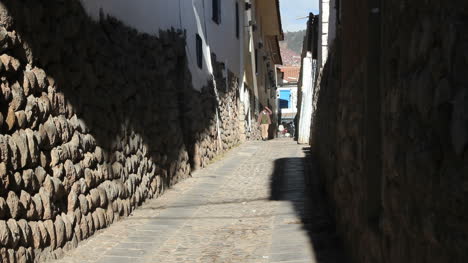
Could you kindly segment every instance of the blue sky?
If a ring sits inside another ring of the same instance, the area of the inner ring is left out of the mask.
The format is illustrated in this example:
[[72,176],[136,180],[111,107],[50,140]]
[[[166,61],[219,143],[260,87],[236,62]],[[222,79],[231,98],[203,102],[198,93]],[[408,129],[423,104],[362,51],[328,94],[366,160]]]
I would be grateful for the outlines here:
[[301,19],[297,20],[297,18],[302,17],[308,16],[309,12],[313,12],[314,14],[318,14],[319,10],[318,4],[318,0],[280,0],[280,5],[282,21],[283,31],[288,32],[301,30],[306,28],[307,19]]

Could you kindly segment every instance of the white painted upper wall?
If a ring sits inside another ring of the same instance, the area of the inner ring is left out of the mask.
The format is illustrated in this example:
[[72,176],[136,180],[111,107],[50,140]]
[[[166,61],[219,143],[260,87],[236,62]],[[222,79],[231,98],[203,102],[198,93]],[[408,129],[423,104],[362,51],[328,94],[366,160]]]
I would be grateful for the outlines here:
[[[177,29],[186,30],[187,40],[186,48],[190,72],[192,73],[192,83],[194,88],[200,90],[212,76],[213,70],[211,63],[211,52],[215,53],[218,61],[224,62],[230,70],[239,77],[241,72],[243,72],[240,58],[243,33],[244,9],[242,0],[221,0],[221,24],[216,24],[212,19],[212,0],[86,0],[80,0],[89,15],[97,21],[101,8],[104,13],[112,16],[138,31],[158,36],[160,30]],[[196,57],[196,33],[203,39],[204,61],[202,69],[198,68]],[[240,40],[235,37],[235,4],[239,1]]]
[[319,68],[323,67],[327,61],[329,49],[334,40],[336,36],[336,18],[337,14],[336,7],[336,0],[321,0],[319,5],[320,9],[319,20],[319,35],[318,56]]

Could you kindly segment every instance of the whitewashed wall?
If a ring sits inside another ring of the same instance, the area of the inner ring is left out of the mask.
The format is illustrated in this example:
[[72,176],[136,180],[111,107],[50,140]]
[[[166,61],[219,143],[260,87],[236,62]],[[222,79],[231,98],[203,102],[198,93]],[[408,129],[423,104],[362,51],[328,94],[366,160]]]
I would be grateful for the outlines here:
[[[99,19],[100,10],[120,20],[127,25],[147,34],[158,35],[159,30],[166,30],[172,28],[186,30],[187,36],[187,51],[190,70],[192,74],[192,81],[194,89],[201,89],[211,77],[213,70],[211,63],[211,52],[215,52],[218,61],[225,62],[228,68],[238,76],[243,72],[240,58],[243,33],[244,0],[221,0],[221,24],[214,23],[211,18],[212,11],[211,0],[87,0],[80,0],[89,15],[95,19]],[[196,58],[196,36],[197,32],[204,40],[204,63],[202,69],[198,69]],[[239,40],[235,35],[235,1],[239,1],[240,26],[241,32]]]
[[314,82],[315,78],[315,74],[312,56],[311,52],[307,52],[307,56],[303,58],[303,64],[302,85],[301,89],[302,93],[301,108],[299,124],[298,137],[298,143],[303,144],[309,143],[311,123],[312,121],[312,103],[309,103],[312,101]]
[[318,60],[319,68],[323,67],[328,59],[328,55],[329,47],[333,42],[336,36],[336,15],[337,17],[336,2],[338,0],[320,0],[319,7],[320,7],[319,22],[319,37],[318,56]]

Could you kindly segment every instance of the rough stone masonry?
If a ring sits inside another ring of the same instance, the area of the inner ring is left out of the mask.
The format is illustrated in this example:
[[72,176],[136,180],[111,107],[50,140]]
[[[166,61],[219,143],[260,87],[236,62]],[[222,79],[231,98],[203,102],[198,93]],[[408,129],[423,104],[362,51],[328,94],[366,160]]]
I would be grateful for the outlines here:
[[[336,39],[322,77],[312,135],[314,151],[320,161],[321,169],[340,232],[344,237],[349,252],[355,262],[415,263],[466,262],[468,243],[468,207],[466,203],[468,193],[468,6],[466,1],[399,0],[381,1],[358,0],[343,2]],[[381,23],[370,23],[369,5],[381,2]],[[381,62],[374,63],[377,56]]]
[[240,143],[240,117],[236,78],[229,73],[227,82],[219,72],[222,68],[216,62],[215,79],[219,83],[229,83],[228,87],[215,87],[213,80],[208,80],[202,91],[193,90],[185,53],[185,37],[183,32],[169,31],[160,33],[159,37],[141,34],[110,17],[102,17],[99,22],[92,21],[85,13],[78,0],[26,1],[1,1],[0,6],[0,76],[1,80],[0,115],[0,262],[41,262],[58,257],[66,250],[76,247],[79,242],[122,217],[129,215],[135,208],[147,199],[156,197],[173,184],[189,176],[192,169],[206,166],[211,159]]

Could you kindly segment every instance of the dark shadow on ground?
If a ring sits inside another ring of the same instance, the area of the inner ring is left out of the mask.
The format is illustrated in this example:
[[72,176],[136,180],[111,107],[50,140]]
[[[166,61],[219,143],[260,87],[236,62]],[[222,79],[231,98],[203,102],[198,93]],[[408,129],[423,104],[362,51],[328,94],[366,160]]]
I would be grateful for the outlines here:
[[271,190],[270,199],[280,201],[288,201],[292,203],[296,213],[300,218],[304,230],[306,230],[318,262],[323,263],[347,262],[344,255],[342,243],[337,235],[333,219],[329,211],[325,197],[325,193],[319,179],[316,163],[310,153],[310,148],[303,148],[306,154],[306,158],[283,158],[275,161],[274,170],[271,180]]

